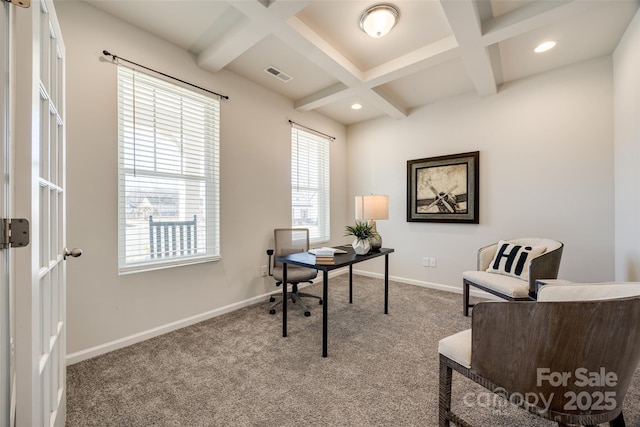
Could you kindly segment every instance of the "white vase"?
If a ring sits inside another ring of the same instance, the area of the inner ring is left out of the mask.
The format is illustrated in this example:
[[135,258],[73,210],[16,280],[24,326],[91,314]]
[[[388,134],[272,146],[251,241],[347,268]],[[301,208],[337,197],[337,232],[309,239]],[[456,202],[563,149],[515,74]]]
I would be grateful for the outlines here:
[[369,240],[360,240],[356,238],[353,242],[352,246],[354,250],[357,255],[363,255],[367,254],[370,250],[371,248]]

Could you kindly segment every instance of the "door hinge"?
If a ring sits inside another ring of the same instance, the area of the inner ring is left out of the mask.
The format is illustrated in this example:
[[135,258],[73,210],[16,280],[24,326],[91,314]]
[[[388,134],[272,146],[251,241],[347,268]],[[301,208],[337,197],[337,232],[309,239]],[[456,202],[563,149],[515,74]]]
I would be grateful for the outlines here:
[[0,249],[6,249],[11,248],[24,247],[29,244],[29,235],[30,233],[28,220],[23,218],[16,218],[12,219],[1,219],[2,225],[2,239],[0,242]]
[[30,0],[4,0],[17,6],[25,8],[29,8],[30,6]]

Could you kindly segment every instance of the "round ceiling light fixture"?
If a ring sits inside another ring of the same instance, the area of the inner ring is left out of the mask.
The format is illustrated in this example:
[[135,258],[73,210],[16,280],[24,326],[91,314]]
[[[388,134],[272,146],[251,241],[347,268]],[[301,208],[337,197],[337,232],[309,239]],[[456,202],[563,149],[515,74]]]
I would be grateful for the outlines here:
[[381,4],[376,4],[363,11],[360,16],[359,23],[360,28],[371,37],[376,38],[384,37],[396,24],[399,18],[399,11],[395,6],[385,3],[379,3]]
[[359,103],[355,103],[351,105],[351,109],[356,110],[360,110],[362,107],[363,106]]

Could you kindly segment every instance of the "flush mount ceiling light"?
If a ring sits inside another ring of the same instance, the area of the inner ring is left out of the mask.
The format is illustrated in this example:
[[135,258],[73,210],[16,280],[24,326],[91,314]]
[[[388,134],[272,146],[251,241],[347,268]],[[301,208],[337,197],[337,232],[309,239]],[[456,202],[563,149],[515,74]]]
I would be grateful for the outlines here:
[[534,52],[539,53],[545,52],[551,49],[556,46],[556,42],[554,41],[547,41],[538,45],[534,50]]
[[395,6],[385,3],[379,3],[381,4],[376,4],[363,11],[359,20],[359,25],[362,30],[370,36],[374,38],[380,38],[387,34],[395,25],[399,18],[399,11]]
[[359,103],[355,103],[351,105],[351,109],[356,110],[358,110],[362,108],[362,105]]

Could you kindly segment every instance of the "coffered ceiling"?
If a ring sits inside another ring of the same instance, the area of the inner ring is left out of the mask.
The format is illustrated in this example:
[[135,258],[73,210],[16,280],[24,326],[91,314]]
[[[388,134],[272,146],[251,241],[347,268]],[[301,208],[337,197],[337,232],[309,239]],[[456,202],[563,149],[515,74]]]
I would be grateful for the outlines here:
[[[611,54],[640,4],[638,0],[400,0],[389,1],[401,11],[398,23],[385,38],[370,38],[358,26],[359,15],[376,1],[346,0],[125,0],[83,0],[91,5],[186,49],[194,55],[199,66],[214,73],[227,69],[289,98],[300,111],[315,110],[346,125],[386,115],[400,120],[410,114],[412,109],[451,96],[471,92],[481,97],[495,95],[503,83],[551,70],[573,63]],[[558,46],[548,52],[537,54],[532,51],[539,43],[548,40],[555,40]],[[292,78],[286,83],[263,70],[272,66]],[[364,106],[359,111],[349,108],[356,102]]]

